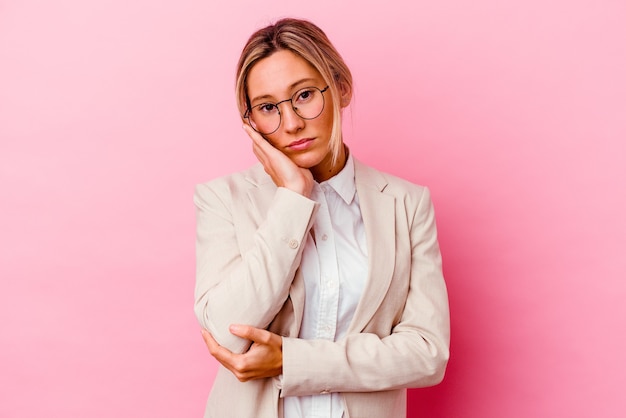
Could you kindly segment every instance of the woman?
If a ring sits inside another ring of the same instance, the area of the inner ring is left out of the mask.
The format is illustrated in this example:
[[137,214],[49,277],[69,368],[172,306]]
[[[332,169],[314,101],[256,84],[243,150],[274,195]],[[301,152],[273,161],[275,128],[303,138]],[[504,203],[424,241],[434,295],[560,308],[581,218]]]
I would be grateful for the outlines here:
[[253,34],[244,48],[238,65],[236,89],[239,109],[259,164],[247,170],[197,186],[194,200],[197,207],[197,275],[195,312],[203,328],[203,336],[211,354],[221,363],[207,406],[205,417],[404,417],[406,413],[406,388],[434,385],[442,380],[449,353],[449,314],[433,211],[428,190],[371,168],[355,159],[341,140],[341,112],[351,101],[352,81],[349,69],[323,32],[309,21],[284,19]]

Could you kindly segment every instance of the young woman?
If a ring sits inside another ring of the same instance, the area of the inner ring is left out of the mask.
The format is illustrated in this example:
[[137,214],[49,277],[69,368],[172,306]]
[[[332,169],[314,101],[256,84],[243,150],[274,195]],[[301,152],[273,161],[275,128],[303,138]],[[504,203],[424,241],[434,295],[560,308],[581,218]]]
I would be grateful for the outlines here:
[[194,307],[209,351],[221,364],[207,404],[206,417],[267,418],[332,417],[406,417],[406,388],[434,385],[442,380],[449,355],[449,313],[433,210],[428,190],[364,165],[352,156],[342,140],[341,112],[352,100],[351,72],[323,32],[311,22],[286,18],[253,34],[245,46],[238,65],[236,89],[239,110],[259,164],[247,170],[197,186],[194,200],[197,207],[197,278]]

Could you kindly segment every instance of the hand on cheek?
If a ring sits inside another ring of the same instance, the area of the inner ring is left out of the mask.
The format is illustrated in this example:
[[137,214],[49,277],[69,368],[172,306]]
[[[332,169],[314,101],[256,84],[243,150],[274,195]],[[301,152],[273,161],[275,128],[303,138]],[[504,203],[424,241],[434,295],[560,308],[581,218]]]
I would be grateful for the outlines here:
[[279,150],[273,146],[247,124],[243,124],[243,128],[252,140],[254,154],[264,167],[266,172],[278,187],[285,187],[306,197],[310,196],[314,184],[314,180],[311,171],[305,168],[299,167],[284,154]]

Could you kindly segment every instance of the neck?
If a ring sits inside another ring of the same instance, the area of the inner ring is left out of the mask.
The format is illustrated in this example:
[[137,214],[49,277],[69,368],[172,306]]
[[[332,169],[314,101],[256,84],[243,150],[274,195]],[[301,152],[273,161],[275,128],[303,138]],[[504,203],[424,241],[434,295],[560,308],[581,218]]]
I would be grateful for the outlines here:
[[323,162],[316,166],[310,169],[315,180],[320,183],[329,179],[333,177],[341,171],[344,167],[347,161],[348,153],[347,148],[342,144],[340,152],[333,164],[333,157],[331,153],[329,153]]

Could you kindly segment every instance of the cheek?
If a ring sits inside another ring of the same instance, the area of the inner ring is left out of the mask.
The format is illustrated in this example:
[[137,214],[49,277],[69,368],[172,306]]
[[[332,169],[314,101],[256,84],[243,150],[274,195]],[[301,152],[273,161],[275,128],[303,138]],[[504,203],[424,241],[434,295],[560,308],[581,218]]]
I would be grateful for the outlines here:
[[285,155],[285,151],[281,148],[280,144],[286,143],[285,142],[285,140],[281,140],[280,136],[281,135],[276,133],[269,136],[263,134],[263,138],[271,145],[275,148],[279,150]]
[[331,135],[334,117],[333,112],[333,108],[327,103],[321,115],[315,120],[317,123],[318,128],[324,129],[329,137]]
[[275,145],[281,141],[276,140],[278,139],[277,138],[267,137],[269,136],[264,136],[265,140],[269,143],[274,147],[277,148],[277,145]]
[[324,129],[327,131],[327,136],[328,134],[329,138],[332,132],[333,122],[333,116],[332,109],[330,109],[330,110],[324,117],[321,121]]

